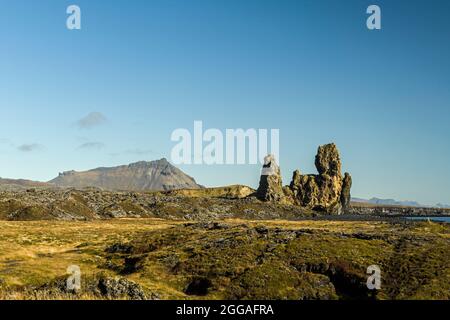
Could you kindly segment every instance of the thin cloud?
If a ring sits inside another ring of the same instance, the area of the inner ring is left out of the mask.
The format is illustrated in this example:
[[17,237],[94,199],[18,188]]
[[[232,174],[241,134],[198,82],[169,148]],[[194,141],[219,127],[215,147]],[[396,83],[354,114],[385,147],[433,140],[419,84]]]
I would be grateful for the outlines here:
[[35,143],[31,144],[23,144],[17,147],[18,150],[22,152],[31,152],[38,151],[43,149],[43,146],[39,144]]
[[13,147],[15,147],[13,143],[8,139],[4,138],[0,138],[0,146],[7,146],[15,148]]
[[76,149],[81,150],[99,150],[104,148],[105,146],[106,145],[100,142],[88,142],[81,145]]
[[90,129],[100,125],[104,124],[107,120],[106,116],[99,112],[91,112],[86,116],[77,121],[77,126],[81,129]]

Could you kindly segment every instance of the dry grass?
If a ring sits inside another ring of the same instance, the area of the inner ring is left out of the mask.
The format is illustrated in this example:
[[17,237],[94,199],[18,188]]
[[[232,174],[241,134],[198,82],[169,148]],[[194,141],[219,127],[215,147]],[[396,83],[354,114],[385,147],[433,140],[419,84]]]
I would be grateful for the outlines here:
[[[229,225],[232,229],[216,230],[182,227],[183,221],[176,221],[148,218],[144,219],[119,219],[78,222],[46,221],[12,222],[0,221],[0,299],[97,299],[102,298],[86,292],[76,296],[68,294],[60,295],[44,290],[36,291],[32,289],[66,276],[66,268],[71,265],[79,265],[84,277],[92,277],[104,272],[112,276],[122,276],[139,284],[146,290],[160,293],[162,299],[192,299],[201,297],[185,295],[185,284],[192,275],[215,274],[223,269],[225,273],[214,280],[217,289],[204,298],[212,299],[230,297],[230,281],[235,281],[226,274],[232,272],[259,297],[295,296],[295,291],[277,292],[277,283],[294,280],[298,282],[297,288],[305,291],[314,290],[301,284],[323,282],[322,275],[310,274],[299,274],[291,269],[291,265],[307,263],[320,265],[324,262],[339,260],[357,266],[365,266],[369,263],[377,263],[394,268],[392,275],[409,284],[409,278],[399,278],[406,270],[416,270],[418,277],[407,292],[402,292],[395,288],[385,293],[385,297],[392,296],[415,298],[433,297],[444,298],[443,292],[433,275],[434,270],[447,273],[450,269],[441,262],[448,262],[450,233],[448,225],[433,223],[395,224],[379,221],[286,221],[282,220],[252,221],[240,219],[230,219],[220,222]],[[124,258],[135,255],[105,253],[105,249],[112,244],[128,244],[143,245],[144,266],[142,270],[124,275],[119,271],[105,265],[113,263],[123,267]],[[272,236],[265,238],[250,236],[249,230],[262,225],[270,229],[313,231],[313,235],[306,235],[280,245],[281,236]],[[270,276],[273,292],[266,292],[266,286],[257,290],[251,287],[263,275]],[[216,250],[205,250],[206,245],[214,246],[224,239],[243,246],[231,246]],[[172,271],[168,266],[174,257],[182,261],[181,269]],[[262,253],[272,258],[259,265],[255,265],[255,258]],[[353,233],[378,237],[366,239],[354,238]],[[426,284],[421,284],[421,274],[428,279]],[[264,250],[274,245],[275,251],[269,253]],[[238,287],[234,287],[232,294],[241,294]],[[428,266],[426,270],[418,269],[421,265]],[[286,273],[280,273],[279,268],[286,268]],[[448,273],[443,279],[450,278]],[[148,249],[155,245],[155,249]]]
[[108,244],[125,241],[131,238],[138,232],[162,229],[172,226],[178,223],[165,220],[153,219],[117,219],[105,221],[73,222],[43,221],[21,222],[10,222],[0,221],[0,279],[7,285],[37,285],[50,280],[58,276],[64,275],[68,266],[77,265],[86,273],[95,272],[97,268],[103,261],[101,255]]

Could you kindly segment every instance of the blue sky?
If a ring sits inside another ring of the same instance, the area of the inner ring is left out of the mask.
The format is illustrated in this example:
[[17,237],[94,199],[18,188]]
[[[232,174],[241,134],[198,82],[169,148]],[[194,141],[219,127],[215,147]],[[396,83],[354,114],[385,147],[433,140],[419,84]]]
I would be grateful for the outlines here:
[[[450,203],[450,125],[450,25],[447,18],[450,2],[444,0],[426,1],[386,1],[188,0],[117,1],[83,0],[0,0],[0,177],[48,180],[65,170],[84,170],[100,166],[110,166],[170,156],[174,143],[170,141],[171,132],[178,128],[192,129],[194,120],[202,120],[205,128],[280,128],[281,166],[285,184],[289,183],[292,171],[298,168],[305,173],[315,173],[314,156],[318,145],[334,141],[339,147],[345,170],[352,173],[354,182],[353,195],[360,197],[386,197],[417,200],[425,204]],[[239,183],[256,186],[259,178],[259,166],[193,166],[181,166],[200,183],[209,186]],[[66,27],[66,7],[71,4],[80,5],[82,12],[82,31],[69,31]],[[382,9],[382,31],[369,31],[366,27],[366,7],[377,3]],[[93,125],[79,125],[82,118]],[[95,119],[90,122],[85,117],[92,113]]]

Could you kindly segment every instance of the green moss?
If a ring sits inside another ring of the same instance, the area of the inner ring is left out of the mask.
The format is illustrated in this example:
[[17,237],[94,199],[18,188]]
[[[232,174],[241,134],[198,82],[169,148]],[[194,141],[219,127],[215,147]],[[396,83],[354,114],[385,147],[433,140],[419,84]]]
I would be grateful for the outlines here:
[[[206,278],[212,282],[208,297],[213,298],[252,299],[367,299],[374,296],[366,287],[367,267],[371,265],[379,265],[382,271],[383,287],[375,294],[376,298],[410,298],[419,299],[425,297],[448,297],[447,293],[443,291],[445,286],[437,287],[436,276],[448,280],[448,268],[443,267],[449,259],[448,254],[448,240],[429,230],[425,232],[414,227],[407,228],[386,224],[381,230],[355,234],[336,230],[319,230],[306,232],[279,228],[260,228],[259,231],[247,225],[239,225],[222,229],[197,226],[175,227],[162,233],[156,231],[144,234],[132,243],[136,250],[146,254],[146,268],[150,269],[156,264],[164,269],[166,282],[174,284],[174,290],[183,292],[192,277]],[[412,233],[420,233],[422,238],[411,238]],[[406,241],[408,245],[398,245],[402,241]],[[412,239],[405,240],[405,234]],[[392,226],[397,230],[392,234]]]
[[[150,219],[110,220],[103,223],[82,222],[64,223],[41,222],[34,224],[30,222],[20,223],[34,228],[21,228],[1,239],[4,261],[12,261],[9,265],[8,283],[12,283],[18,279],[23,288],[49,283],[57,276],[63,276],[68,265],[75,262],[81,265],[83,271],[95,275],[103,270],[112,276],[125,277],[136,282],[146,290],[157,292],[164,299],[410,299],[450,299],[450,247],[449,226],[444,224],[425,223],[347,222],[312,221],[293,222],[283,221],[235,221],[208,223],[168,224],[162,220]],[[378,265],[381,269],[381,290],[373,292],[366,288],[367,268],[371,265]],[[14,243],[24,247],[19,261],[17,250],[6,252],[11,245],[11,237]],[[207,286],[206,290],[192,290],[195,281]],[[8,222],[3,230],[10,230],[17,222]],[[166,223],[164,228],[157,228],[158,224]]]

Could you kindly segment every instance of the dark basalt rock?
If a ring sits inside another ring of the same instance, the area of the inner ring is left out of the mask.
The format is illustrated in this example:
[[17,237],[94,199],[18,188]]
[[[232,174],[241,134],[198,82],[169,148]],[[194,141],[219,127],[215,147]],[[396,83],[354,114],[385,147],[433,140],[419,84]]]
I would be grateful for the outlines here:
[[133,300],[146,300],[147,297],[141,287],[137,284],[124,278],[117,279],[109,278],[101,278],[98,284],[98,288],[103,295],[109,299],[116,299],[120,298],[127,297]]
[[346,210],[350,207],[351,195],[352,179],[350,174],[346,172],[344,176],[341,194],[341,203],[344,210]]

